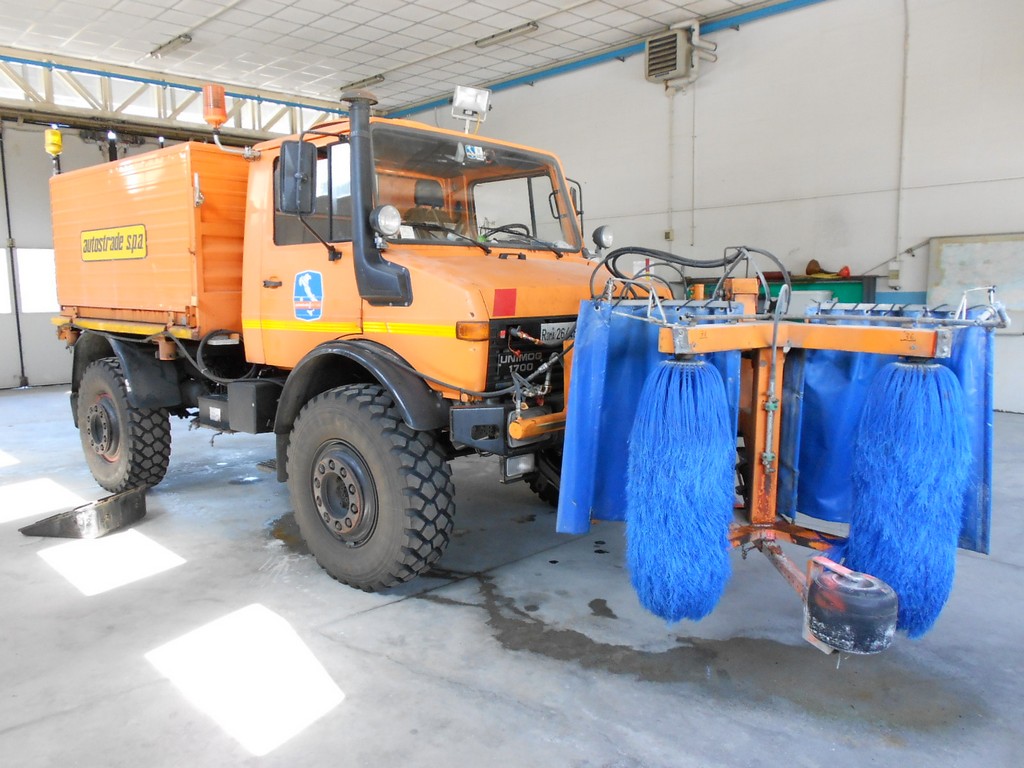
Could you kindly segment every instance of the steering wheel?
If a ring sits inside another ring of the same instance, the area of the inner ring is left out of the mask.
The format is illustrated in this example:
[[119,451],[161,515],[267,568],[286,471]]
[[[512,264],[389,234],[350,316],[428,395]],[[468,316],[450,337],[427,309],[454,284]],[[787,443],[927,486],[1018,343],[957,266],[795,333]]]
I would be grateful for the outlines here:
[[510,223],[483,230],[482,233],[487,239],[496,234],[502,233],[513,234],[519,234],[527,237],[531,237],[529,226],[521,223]]

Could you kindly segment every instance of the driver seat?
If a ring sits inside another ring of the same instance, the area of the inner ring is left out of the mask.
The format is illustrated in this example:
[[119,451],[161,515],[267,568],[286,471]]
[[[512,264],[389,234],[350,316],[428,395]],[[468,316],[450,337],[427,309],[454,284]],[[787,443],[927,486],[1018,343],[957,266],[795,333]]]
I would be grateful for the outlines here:
[[404,221],[413,225],[417,238],[447,239],[447,233],[442,231],[424,227],[417,227],[416,224],[434,224],[446,227],[450,229],[457,229],[457,222],[444,211],[444,196],[441,184],[433,179],[418,179],[415,184],[414,195],[414,207],[408,210],[403,217]]

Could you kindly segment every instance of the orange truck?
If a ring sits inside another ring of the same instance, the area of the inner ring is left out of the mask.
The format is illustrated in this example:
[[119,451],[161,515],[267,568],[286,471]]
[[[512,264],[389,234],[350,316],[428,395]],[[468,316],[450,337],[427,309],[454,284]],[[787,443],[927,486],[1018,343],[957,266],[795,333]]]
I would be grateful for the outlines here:
[[172,415],[223,431],[275,434],[277,479],[287,482],[299,530],[318,561],[334,578],[365,591],[386,588],[414,577],[440,558],[450,538],[455,505],[449,460],[473,452],[500,456],[503,480],[524,479],[548,501],[557,497],[569,349],[580,300],[590,297],[592,265],[582,244],[578,197],[555,157],[542,151],[411,122],[371,117],[372,95],[348,93],[349,117],[284,140],[271,140],[244,151],[191,142],[52,177],[51,188],[61,335],[73,348],[71,408],[89,467],[100,486],[112,492],[160,483],[169,465]]

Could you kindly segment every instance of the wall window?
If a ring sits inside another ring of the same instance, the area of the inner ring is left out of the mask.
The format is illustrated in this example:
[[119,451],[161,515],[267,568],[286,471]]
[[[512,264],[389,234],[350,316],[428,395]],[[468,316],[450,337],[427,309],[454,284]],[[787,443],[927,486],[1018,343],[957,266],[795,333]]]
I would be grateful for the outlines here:
[[37,249],[17,248],[15,251],[19,289],[20,309],[22,313],[57,313],[59,309],[56,287],[55,258],[53,249]]

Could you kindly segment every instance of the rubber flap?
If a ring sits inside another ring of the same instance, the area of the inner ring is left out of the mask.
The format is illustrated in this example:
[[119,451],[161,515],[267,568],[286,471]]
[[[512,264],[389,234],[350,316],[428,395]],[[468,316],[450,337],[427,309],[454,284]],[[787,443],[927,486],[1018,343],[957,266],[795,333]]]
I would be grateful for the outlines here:
[[[849,521],[852,494],[851,468],[857,459],[851,445],[872,378],[886,364],[897,358],[890,356],[822,350],[794,350],[787,356],[783,401],[778,510],[781,515],[803,526],[843,536]],[[955,329],[951,358],[936,361],[950,368],[958,378],[964,395],[964,415],[971,443],[971,468],[969,486],[962,512],[958,547],[987,554],[989,549],[991,511],[993,380],[994,336],[991,329],[968,327]],[[951,313],[915,307],[890,307],[861,311],[866,325],[879,316],[911,316],[916,315],[947,316]],[[839,306],[831,310],[821,310],[822,315],[851,312],[849,307]],[[968,314],[975,318],[982,310]]]
[[[564,533],[586,533],[592,520],[621,520],[625,519],[627,472],[627,442],[637,409],[637,402],[648,375],[663,361],[673,356],[657,352],[659,324],[647,320],[649,314],[647,301],[583,301],[577,322],[559,498],[557,530]],[[720,302],[666,302],[663,309],[667,322],[678,322],[687,315],[713,317],[724,321],[743,310],[737,305]],[[733,428],[738,422],[740,353],[731,351],[705,356],[720,372],[725,385]],[[653,314],[662,317],[656,308]]]

